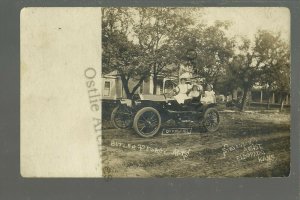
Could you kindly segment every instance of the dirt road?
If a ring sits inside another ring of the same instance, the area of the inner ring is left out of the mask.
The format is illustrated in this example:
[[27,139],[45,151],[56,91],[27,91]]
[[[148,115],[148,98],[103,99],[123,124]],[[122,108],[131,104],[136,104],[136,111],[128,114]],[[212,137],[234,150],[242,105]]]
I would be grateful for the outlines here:
[[[103,154],[107,158],[103,165],[109,168],[109,172],[112,177],[242,177],[246,176],[257,177],[273,177],[288,176],[290,167],[290,121],[289,114],[279,113],[259,113],[221,112],[221,124],[219,130],[214,133],[207,133],[193,125],[191,135],[165,135],[159,134],[152,138],[140,138],[133,130],[103,129],[103,143],[104,147]],[[165,124],[163,128],[167,129],[173,125]],[[186,125],[187,128],[192,125]]]

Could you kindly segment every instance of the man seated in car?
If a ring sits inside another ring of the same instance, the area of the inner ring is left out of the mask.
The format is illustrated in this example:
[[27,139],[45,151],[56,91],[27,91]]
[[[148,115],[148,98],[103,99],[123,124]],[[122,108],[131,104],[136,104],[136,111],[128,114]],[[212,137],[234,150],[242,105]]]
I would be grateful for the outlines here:
[[204,95],[204,91],[202,85],[196,84],[194,84],[191,91],[190,92],[188,96],[191,98],[192,98],[192,100],[191,102],[197,103],[195,102],[200,102],[201,99]]

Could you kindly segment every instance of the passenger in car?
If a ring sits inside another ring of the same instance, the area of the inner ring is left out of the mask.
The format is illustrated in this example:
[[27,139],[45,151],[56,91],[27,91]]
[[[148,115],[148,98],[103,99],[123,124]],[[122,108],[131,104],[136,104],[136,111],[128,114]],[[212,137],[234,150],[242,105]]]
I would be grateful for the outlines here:
[[200,94],[199,87],[197,85],[193,85],[192,89],[189,94],[188,96],[192,98],[196,98],[200,96]]
[[186,78],[182,78],[180,79],[180,83],[175,89],[175,90],[178,94],[175,96],[174,97],[177,101],[179,104],[183,104],[186,99],[190,99],[190,96],[189,98],[187,94],[191,89],[191,85],[187,84],[186,83]]
[[200,103],[207,104],[214,103],[216,102],[215,93],[212,88],[212,85],[208,84],[206,88],[206,91],[204,92],[204,96],[202,97],[200,101],[202,102]]

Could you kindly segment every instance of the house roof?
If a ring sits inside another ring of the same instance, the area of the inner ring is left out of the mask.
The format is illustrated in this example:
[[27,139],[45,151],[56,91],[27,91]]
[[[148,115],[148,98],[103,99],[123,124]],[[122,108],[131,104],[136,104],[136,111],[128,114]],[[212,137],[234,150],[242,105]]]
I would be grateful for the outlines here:
[[118,76],[119,74],[117,70],[115,70],[109,73],[104,75],[105,76]]
[[113,71],[107,74],[102,74],[102,77],[107,78],[117,78],[119,75],[118,71],[116,70]]

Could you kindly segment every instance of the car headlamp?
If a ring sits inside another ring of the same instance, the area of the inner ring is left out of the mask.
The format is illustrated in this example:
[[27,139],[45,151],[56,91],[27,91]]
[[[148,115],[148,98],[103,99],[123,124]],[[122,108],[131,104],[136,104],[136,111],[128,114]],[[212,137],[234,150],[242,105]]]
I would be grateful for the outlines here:
[[135,103],[135,105],[140,105],[141,103],[141,101],[140,100],[136,100]]
[[132,107],[132,100],[128,99],[122,99],[121,102],[121,104],[125,104],[129,107]]

